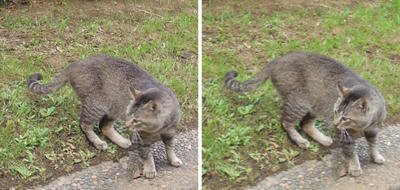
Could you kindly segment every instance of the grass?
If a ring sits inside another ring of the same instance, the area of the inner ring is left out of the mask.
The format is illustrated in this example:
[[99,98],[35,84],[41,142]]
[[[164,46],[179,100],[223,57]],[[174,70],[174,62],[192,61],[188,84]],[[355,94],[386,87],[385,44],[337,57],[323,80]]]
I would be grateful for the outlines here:
[[[30,74],[42,72],[45,82],[49,81],[72,61],[77,60],[93,55],[104,54],[130,60],[137,63],[174,91],[180,102],[183,114],[183,120],[179,126],[183,130],[197,121],[197,1],[185,1],[177,3],[160,1],[153,2],[125,1],[66,2],[59,4],[48,2],[17,7],[16,10],[1,10],[0,15],[0,50],[1,54],[0,63],[0,157],[0,189],[22,189],[33,185],[46,183],[50,180],[78,169],[87,167],[105,160],[116,160],[126,153],[108,140],[109,148],[107,152],[100,152],[90,145],[78,125],[80,109],[80,102],[69,85],[50,95],[42,96],[32,94],[27,88],[27,79]],[[120,123],[115,127],[126,136],[127,134]]]
[[[346,65],[379,88],[385,98],[388,111],[387,123],[392,123],[399,120],[400,98],[399,78],[400,44],[400,0],[394,0],[389,2],[350,3],[346,1],[323,1],[313,4],[296,4],[290,1],[281,1],[277,3],[265,1],[208,1],[203,4],[203,139],[203,188],[208,189],[234,189],[253,184],[260,178],[303,162],[304,160],[318,158],[326,153],[327,149],[320,146],[310,139],[312,144],[310,150],[302,150],[291,143],[278,121],[282,104],[279,95],[270,81],[255,91],[242,94],[238,94],[226,89],[223,82],[224,74],[231,70],[238,70],[239,74],[238,80],[243,81],[252,77],[268,61],[293,51],[308,51],[330,56]],[[318,126],[327,134],[333,136],[332,131],[319,121]]]

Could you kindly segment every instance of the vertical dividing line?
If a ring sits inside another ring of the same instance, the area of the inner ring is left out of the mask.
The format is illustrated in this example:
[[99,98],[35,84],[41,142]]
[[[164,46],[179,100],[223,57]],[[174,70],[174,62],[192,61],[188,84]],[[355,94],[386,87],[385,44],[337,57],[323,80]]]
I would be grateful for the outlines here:
[[201,190],[202,188],[202,0],[198,0],[198,189]]

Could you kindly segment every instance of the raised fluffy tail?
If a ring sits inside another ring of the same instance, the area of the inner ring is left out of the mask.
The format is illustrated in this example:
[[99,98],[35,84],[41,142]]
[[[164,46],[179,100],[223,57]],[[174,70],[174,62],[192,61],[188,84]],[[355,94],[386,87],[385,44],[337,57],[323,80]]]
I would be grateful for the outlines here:
[[68,74],[68,69],[66,69],[49,83],[47,84],[41,84],[38,82],[42,79],[42,75],[40,74],[31,74],[28,80],[28,86],[29,90],[35,93],[40,94],[46,94],[54,92],[64,86],[69,79]]
[[228,89],[239,92],[245,92],[250,91],[255,89],[266,81],[269,75],[268,71],[267,70],[268,65],[265,66],[265,67],[252,78],[249,80],[243,82],[239,82],[234,79],[234,78],[238,76],[238,75],[237,71],[231,71],[227,73],[226,74],[224,78],[225,84]]

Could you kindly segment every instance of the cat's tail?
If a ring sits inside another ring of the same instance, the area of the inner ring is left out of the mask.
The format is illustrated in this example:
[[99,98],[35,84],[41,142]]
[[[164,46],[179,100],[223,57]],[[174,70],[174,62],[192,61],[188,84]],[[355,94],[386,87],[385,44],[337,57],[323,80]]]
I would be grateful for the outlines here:
[[68,73],[69,69],[67,68],[60,74],[50,82],[46,84],[40,84],[39,81],[42,80],[42,75],[40,74],[31,74],[28,80],[28,86],[29,90],[35,93],[40,94],[48,94],[54,92],[59,89],[67,83],[69,79]]
[[231,71],[227,73],[226,74],[224,78],[225,84],[227,88],[237,92],[244,92],[251,91],[255,89],[262,84],[268,79],[269,75],[268,69],[269,65],[270,64],[266,64],[263,69],[257,73],[254,77],[249,80],[243,82],[239,82],[235,80],[235,77],[239,76],[237,71]]

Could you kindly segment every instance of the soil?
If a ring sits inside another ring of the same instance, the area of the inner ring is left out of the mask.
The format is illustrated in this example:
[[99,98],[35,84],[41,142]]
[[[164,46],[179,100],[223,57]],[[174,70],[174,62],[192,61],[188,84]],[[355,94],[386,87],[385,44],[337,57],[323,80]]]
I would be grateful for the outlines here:
[[242,1],[242,2],[226,0],[212,1],[214,0],[203,0],[203,12],[207,12],[218,13],[225,11],[228,6],[233,8],[237,10],[242,10],[243,4],[246,4],[246,8],[257,11],[259,7],[263,7],[264,10],[268,10],[270,12],[287,11],[300,10],[305,8],[310,9],[326,8],[328,7],[333,8],[337,8],[357,6],[361,4],[370,4],[374,3],[373,1],[365,2],[354,0],[347,0],[349,1],[343,0],[335,1],[321,0],[311,1],[303,0],[294,2],[290,0],[273,0],[267,1],[259,0],[248,2]]

